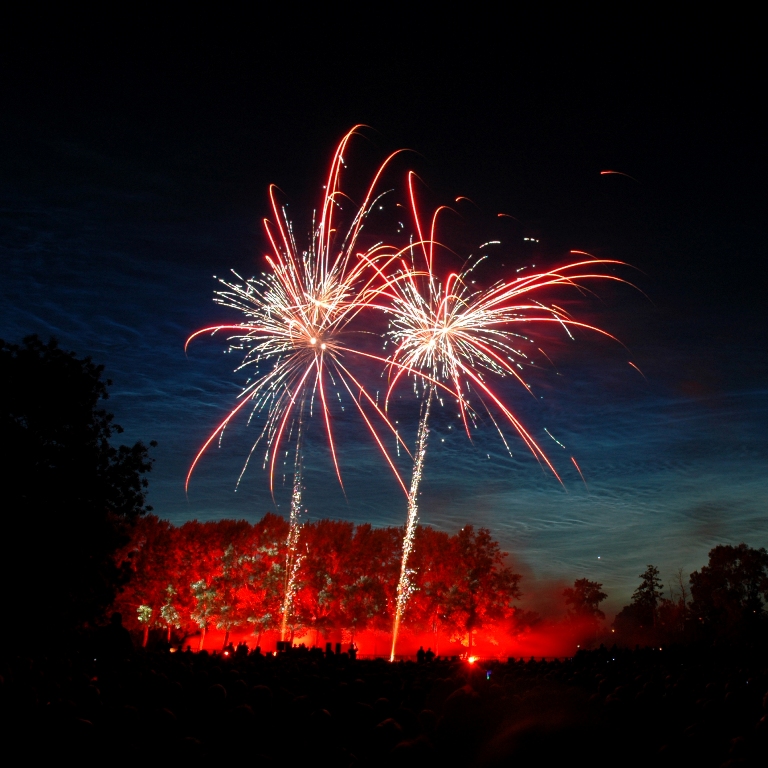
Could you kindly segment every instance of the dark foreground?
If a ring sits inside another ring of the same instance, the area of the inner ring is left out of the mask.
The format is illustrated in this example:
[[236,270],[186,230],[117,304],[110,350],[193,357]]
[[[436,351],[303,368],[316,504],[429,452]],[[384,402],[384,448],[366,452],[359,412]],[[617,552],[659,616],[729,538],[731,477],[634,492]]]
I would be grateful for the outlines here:
[[463,662],[393,663],[300,653],[270,657],[250,655],[227,657],[185,653],[138,653],[124,660],[63,657],[5,659],[2,672],[2,721],[5,749],[15,749],[25,763],[40,757],[119,763],[246,760],[253,766],[445,766],[550,765],[558,761],[590,760],[592,764],[696,766],[762,765],[768,745],[768,663],[752,654],[698,654],[682,650],[592,651],[566,661],[469,664]]

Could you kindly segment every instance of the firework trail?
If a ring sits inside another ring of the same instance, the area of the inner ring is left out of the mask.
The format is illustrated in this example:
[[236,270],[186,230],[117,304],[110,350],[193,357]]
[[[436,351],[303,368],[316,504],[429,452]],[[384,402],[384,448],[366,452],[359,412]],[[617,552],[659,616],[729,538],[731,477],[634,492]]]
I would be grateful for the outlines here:
[[305,403],[302,404],[300,409],[294,461],[294,477],[291,498],[289,524],[289,531],[286,543],[286,563],[284,591],[280,633],[281,641],[285,641],[289,621],[293,614],[294,599],[296,588],[296,579],[302,558],[298,553],[298,544],[302,525],[301,520],[303,486],[302,469],[302,441],[304,425],[303,418]]
[[296,549],[299,534],[302,497],[302,442],[304,438],[303,409],[307,403],[310,418],[317,407],[321,413],[332,460],[339,483],[343,486],[332,427],[330,400],[333,389],[340,401],[342,388],[351,399],[406,495],[407,491],[371,418],[393,432],[396,440],[408,451],[389,419],[343,361],[345,352],[354,352],[354,330],[349,325],[390,286],[385,276],[393,259],[400,258],[400,251],[380,242],[368,248],[359,247],[359,239],[369,213],[383,195],[376,192],[382,174],[397,152],[393,153],[378,167],[360,205],[356,206],[346,229],[340,212],[352,200],[340,188],[346,146],[361,126],[356,126],[344,136],[334,153],[317,218],[312,226],[306,249],[301,251],[285,209],[278,204],[274,185],[268,190],[274,222],[263,220],[271,251],[266,256],[268,270],[251,279],[219,280],[223,288],[215,293],[215,302],[244,315],[243,322],[205,327],[192,334],[186,343],[204,333],[227,332],[230,350],[242,353],[242,361],[236,370],[247,370],[251,376],[239,396],[239,402],[212,432],[192,461],[186,480],[186,486],[205,451],[241,411],[249,413],[248,421],[261,414],[265,422],[243,465],[238,484],[259,444],[264,447],[263,466],[269,470],[270,491],[274,494],[275,465],[298,417],[288,548],[287,577],[282,630],[284,640],[298,560]]
[[[616,339],[601,328],[576,320],[558,305],[542,303],[536,296],[555,286],[581,287],[583,281],[596,279],[628,282],[607,272],[607,268],[624,264],[618,261],[594,259],[575,261],[555,269],[496,283],[488,289],[476,289],[469,275],[485,257],[469,261],[461,271],[439,278],[435,269],[436,227],[440,207],[433,214],[429,233],[425,236],[416,203],[412,173],[409,179],[411,207],[418,238],[411,251],[411,263],[401,259],[398,278],[389,281],[386,292],[390,304],[379,306],[391,316],[388,334],[397,347],[388,359],[391,376],[386,403],[400,378],[406,374],[413,375],[415,387],[423,390],[423,402],[418,430],[411,485],[408,497],[408,514],[397,593],[391,659],[395,658],[398,631],[412,588],[408,563],[418,522],[418,496],[426,452],[430,409],[433,398],[443,399],[446,395],[455,400],[465,431],[471,440],[470,425],[476,426],[478,414],[483,411],[489,416],[509,451],[509,447],[493,411],[513,428],[542,466],[546,466],[562,483],[554,466],[540,446],[486,380],[489,376],[512,377],[530,393],[531,388],[522,377],[524,365],[530,363],[519,342],[528,339],[517,327],[556,323],[570,336],[572,327],[585,329]],[[416,269],[417,253],[424,264],[424,268]]]
[[395,620],[393,630],[393,643],[390,661],[394,661],[396,640],[404,611],[412,591],[410,577],[413,573],[408,568],[408,562],[415,536],[418,519],[418,495],[426,452],[428,429],[428,419],[434,389],[430,386],[424,401],[418,429],[411,484],[408,496],[406,529],[403,542],[403,550],[401,562],[401,574],[397,590]]

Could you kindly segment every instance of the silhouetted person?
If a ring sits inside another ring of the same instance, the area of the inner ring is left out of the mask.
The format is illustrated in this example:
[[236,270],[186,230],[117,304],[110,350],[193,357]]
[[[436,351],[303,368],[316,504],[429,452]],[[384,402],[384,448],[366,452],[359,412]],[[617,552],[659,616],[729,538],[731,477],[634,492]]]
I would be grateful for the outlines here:
[[351,660],[355,660],[356,658],[358,648],[357,647],[354,643],[355,642],[351,642],[348,651],[348,655],[350,659]]
[[425,660],[428,664],[429,663],[433,661],[435,657],[435,653],[431,650],[431,647],[429,647],[426,652],[425,655]]
[[417,663],[422,664],[424,663],[426,655],[422,645],[417,652]]

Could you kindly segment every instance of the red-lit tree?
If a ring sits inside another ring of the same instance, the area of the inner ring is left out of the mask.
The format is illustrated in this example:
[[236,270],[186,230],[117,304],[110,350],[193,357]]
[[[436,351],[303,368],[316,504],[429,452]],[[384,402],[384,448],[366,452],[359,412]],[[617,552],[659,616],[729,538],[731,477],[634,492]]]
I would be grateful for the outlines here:
[[236,611],[241,622],[252,625],[258,647],[263,632],[277,628],[279,624],[285,584],[285,552],[288,523],[276,515],[268,514],[254,526],[249,540],[247,550],[239,557],[236,599]]
[[[211,625],[225,630],[225,646],[232,628],[251,624],[259,644],[262,633],[280,624],[286,579],[285,566],[287,521],[269,514],[253,526],[245,521],[189,522],[178,528],[153,516],[142,520],[129,544],[120,552],[121,562],[130,566],[132,576],[115,605],[129,616],[134,627],[163,626],[170,638],[173,627],[200,632],[200,648]],[[315,629],[316,638],[348,632],[351,638],[364,630],[388,631],[396,595],[402,530],[327,520],[304,524],[299,543],[300,566],[296,583],[297,593],[290,625],[293,634],[306,628]],[[519,576],[503,565],[504,555],[487,530],[468,526],[453,537],[424,526],[418,532],[412,562],[415,567],[414,592],[404,625],[433,632],[437,649],[441,628],[469,636],[470,650],[475,630],[510,616],[514,610],[511,604],[519,595]]]
[[500,621],[510,616],[513,609],[513,601],[522,596],[519,587],[520,576],[504,565],[505,553],[501,551],[497,542],[492,539],[489,529],[481,528],[476,531],[472,525],[463,527],[452,540],[452,583],[444,599],[446,621],[468,637],[468,655],[471,655],[474,632],[489,623]]
[[161,609],[167,597],[166,590],[175,577],[178,565],[178,529],[169,522],[149,515],[137,520],[133,529],[131,540],[116,555],[117,566],[130,570],[130,577],[116,599],[115,608],[123,614],[126,627],[143,629],[142,645],[146,645],[150,627],[162,621]]
[[399,542],[402,532],[396,528],[375,529],[369,524],[356,526],[350,549],[350,555],[346,565],[344,582],[341,587],[341,618],[342,628],[348,630],[353,643],[355,634],[367,629],[381,630],[388,629],[391,623],[391,610],[396,592],[399,563]]
[[344,624],[343,600],[346,588],[350,583],[354,528],[352,523],[344,521],[322,520],[304,526],[299,542],[299,550],[303,558],[299,571],[299,592],[295,602],[297,621],[316,632],[316,638],[322,633],[327,635],[342,628]]
[[[204,635],[211,621],[215,620],[217,613],[215,581],[221,566],[221,557],[224,551],[221,520],[202,523],[195,520],[183,524],[179,531],[179,558],[178,581],[171,582],[177,591],[183,619],[188,630],[201,632],[203,636],[200,641],[204,643]],[[206,591],[205,610],[201,609],[200,602],[202,591]],[[205,622],[200,624],[204,614]]]
[[449,594],[452,586],[456,568],[453,558],[453,550],[454,542],[449,534],[429,527],[422,526],[417,529],[415,544],[411,559],[414,569],[414,592],[409,602],[405,623],[419,630],[432,632],[434,639],[434,651],[439,654],[440,630],[446,622],[446,612],[449,602]]

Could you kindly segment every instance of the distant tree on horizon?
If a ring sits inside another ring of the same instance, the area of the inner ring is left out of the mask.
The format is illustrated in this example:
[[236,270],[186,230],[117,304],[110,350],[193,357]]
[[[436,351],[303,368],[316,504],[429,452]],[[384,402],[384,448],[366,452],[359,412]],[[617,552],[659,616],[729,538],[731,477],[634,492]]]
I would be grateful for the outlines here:
[[564,589],[562,594],[568,607],[568,617],[572,619],[585,619],[597,623],[606,617],[598,605],[608,597],[607,593],[602,591],[602,584],[583,578],[574,581],[573,587]]
[[658,607],[663,597],[663,589],[664,585],[661,582],[659,569],[653,565],[649,564],[644,572],[639,576],[643,580],[632,595],[632,602],[648,613],[651,617],[651,624],[655,627]]
[[624,638],[631,637],[646,642],[654,636],[654,631],[657,625],[658,612],[663,600],[663,586],[661,582],[659,569],[649,563],[646,569],[639,577],[643,580],[633,593],[631,603],[623,608],[616,616],[614,622],[614,627],[619,636]]
[[692,602],[690,608],[691,616],[716,637],[731,638],[748,635],[763,625],[765,617],[764,607],[768,599],[768,553],[765,548],[754,549],[741,542],[738,546],[720,545],[710,550],[708,564],[690,575]]

